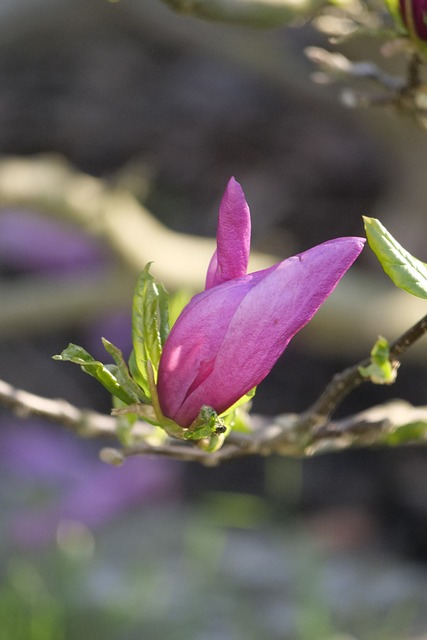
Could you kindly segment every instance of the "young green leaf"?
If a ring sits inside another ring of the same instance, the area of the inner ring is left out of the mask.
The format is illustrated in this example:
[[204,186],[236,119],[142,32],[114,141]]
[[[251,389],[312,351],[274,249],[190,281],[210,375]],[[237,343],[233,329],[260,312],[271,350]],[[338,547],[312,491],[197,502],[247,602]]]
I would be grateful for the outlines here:
[[167,293],[163,286],[155,281],[154,277],[149,272],[150,264],[148,264],[138,278],[133,300],[132,315],[132,337],[134,350],[129,364],[132,374],[141,386],[146,396],[150,398],[147,369],[147,361],[151,362],[156,379],[163,344],[169,332],[168,317],[168,302]]
[[159,331],[162,348],[168,336],[170,331],[169,312],[169,295],[163,284],[164,283],[157,283],[158,293],[159,294],[158,301],[159,325]]
[[389,344],[387,340],[380,336],[374,346],[371,352],[371,363],[366,367],[359,367],[359,371],[362,376],[371,380],[375,384],[391,384],[395,381],[397,373],[397,367],[392,364],[389,359],[390,355]]
[[149,399],[151,399],[146,371],[144,373],[145,375],[139,370],[136,363],[135,350],[132,350],[129,360],[128,364],[131,377],[134,379],[141,389],[144,395]]
[[[249,405],[255,395],[257,388],[258,387],[253,387],[248,393],[243,396],[223,414],[222,415],[221,417],[224,417],[229,413],[241,407],[245,407],[245,405]],[[248,410],[249,410],[250,406],[247,406]]]
[[396,286],[416,296],[423,298],[427,298],[427,265],[414,257],[400,245],[388,231],[377,219],[364,216],[364,223],[368,241],[371,248],[375,253],[385,272],[391,279]]
[[127,390],[122,387],[118,378],[118,367],[114,365],[105,365],[100,362],[95,360],[86,350],[79,346],[71,343],[60,355],[53,356],[54,360],[67,361],[75,363],[81,366],[82,370],[96,379],[112,394],[127,404],[134,402],[134,400]]
[[132,379],[125,361],[124,360],[121,350],[116,347],[103,337],[102,342],[104,347],[114,360],[117,367],[117,379],[120,385],[133,400],[134,403],[140,402],[149,403],[148,397],[144,393],[140,386]]

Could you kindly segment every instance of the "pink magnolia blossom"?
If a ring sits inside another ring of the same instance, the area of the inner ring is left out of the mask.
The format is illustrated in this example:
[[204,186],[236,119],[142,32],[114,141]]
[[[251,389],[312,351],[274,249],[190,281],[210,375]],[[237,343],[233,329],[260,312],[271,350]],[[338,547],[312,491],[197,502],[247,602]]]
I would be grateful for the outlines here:
[[208,269],[205,291],[194,296],[178,318],[166,341],[160,361],[158,379],[158,397],[163,413],[183,427],[189,426],[195,419],[203,405],[211,406],[219,415],[224,412],[266,377],[292,338],[313,316],[361,252],[365,240],[357,237],[338,238],[324,243],[263,270],[247,274],[250,239],[250,212],[240,185],[232,178],[229,182],[220,207],[216,250]]

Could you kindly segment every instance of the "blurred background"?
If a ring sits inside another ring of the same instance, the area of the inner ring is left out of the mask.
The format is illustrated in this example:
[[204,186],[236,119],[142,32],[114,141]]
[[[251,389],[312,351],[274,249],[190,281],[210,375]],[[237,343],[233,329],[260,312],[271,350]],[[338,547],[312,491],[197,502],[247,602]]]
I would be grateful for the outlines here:
[[[171,290],[202,287],[205,253],[184,251],[178,240],[162,262],[165,243],[158,222],[177,232],[207,238],[215,235],[218,204],[231,174],[244,188],[253,216],[253,250],[282,258],[339,235],[363,235],[362,214],[379,217],[406,248],[422,259],[425,255],[425,177],[427,134],[392,110],[349,111],[340,104],[341,85],[320,86],[311,81],[314,69],[303,54],[308,45],[328,46],[326,38],[309,23],[266,31],[206,22],[174,14],[159,0],[1,0],[0,17],[0,378],[29,391],[108,413],[109,395],[78,368],[50,360],[71,342],[83,345],[94,357],[103,358],[101,335],[130,353],[130,301],[139,268],[152,259]],[[427,455],[422,447],[347,452],[301,461],[275,458],[232,461],[215,470],[152,458],[131,459],[121,468],[110,468],[98,460],[100,443],[81,441],[58,427],[0,412],[0,640],[140,639],[403,640],[427,637]],[[257,394],[252,411],[266,415],[301,411],[314,401],[334,373],[364,358],[380,332],[391,341],[426,313],[421,302],[395,290],[367,250],[313,322],[297,336]],[[393,388],[363,386],[347,400],[339,413],[344,415],[399,396],[415,404],[425,404],[426,348],[421,344],[407,355]],[[344,46],[355,60],[378,59],[378,45],[365,37]],[[389,72],[402,73],[401,58],[383,62]]]

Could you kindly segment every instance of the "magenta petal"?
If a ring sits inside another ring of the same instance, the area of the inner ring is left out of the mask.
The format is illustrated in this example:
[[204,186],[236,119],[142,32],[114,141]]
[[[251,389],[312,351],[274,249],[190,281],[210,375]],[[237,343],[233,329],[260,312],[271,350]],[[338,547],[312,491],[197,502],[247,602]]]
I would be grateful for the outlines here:
[[218,287],[214,287],[196,295],[184,309],[173,326],[164,346],[159,367],[157,386],[160,403],[164,414],[173,419],[192,390],[202,383],[214,366],[216,356],[233,317],[241,302],[252,286],[253,276],[249,275],[244,278],[229,281]]
[[250,249],[250,240],[251,228],[250,211],[240,184],[233,177],[229,181],[220,206],[217,236],[217,249],[212,258],[208,270],[206,280],[206,289],[247,274]]
[[269,372],[292,338],[312,317],[363,249],[364,238],[340,238],[320,245],[269,268],[216,286],[194,297],[176,322],[166,342],[160,363],[158,385],[159,400],[164,413],[182,426],[188,426],[197,416],[202,405],[210,405],[220,414],[261,381]]

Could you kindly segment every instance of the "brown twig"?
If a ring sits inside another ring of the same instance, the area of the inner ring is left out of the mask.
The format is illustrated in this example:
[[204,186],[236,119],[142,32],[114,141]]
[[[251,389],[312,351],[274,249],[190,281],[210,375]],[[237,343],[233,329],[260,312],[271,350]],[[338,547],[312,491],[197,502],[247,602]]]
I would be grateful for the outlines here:
[[[370,379],[361,374],[360,369],[369,365],[371,359],[366,359],[356,364],[335,375],[324,391],[310,408],[302,415],[297,428],[302,431],[309,431],[312,427],[327,423],[338,407],[348,394]],[[399,363],[400,356],[427,332],[427,315],[405,332],[390,345],[390,363],[396,367]]]
[[[251,455],[280,455],[301,457],[358,446],[369,446],[373,445],[392,446],[405,442],[426,442],[427,438],[427,407],[415,407],[400,400],[375,407],[336,422],[330,422],[330,417],[345,397],[353,390],[368,379],[360,374],[360,367],[369,364],[369,360],[365,360],[333,377],[326,389],[308,411],[300,415],[286,414],[271,418],[252,416],[253,431],[249,433],[232,432],[221,449],[213,453],[206,452],[193,443],[180,442],[170,437],[160,444],[152,444],[144,438],[152,433],[149,425],[139,422],[140,428],[135,431],[133,444],[122,448],[106,448],[101,451],[101,459],[112,464],[121,464],[126,458],[138,455],[157,455],[184,461],[195,461],[211,467],[229,459]],[[0,404],[22,417],[38,416],[66,427],[82,438],[107,437],[119,440],[116,418],[91,411],[80,410],[64,400],[53,400],[29,393],[0,380]],[[427,316],[425,316],[390,345],[390,361],[396,365],[401,355],[427,332]]]
[[110,416],[91,411],[81,410],[62,399],[50,399],[16,388],[0,379],[0,404],[22,418],[28,418],[34,416],[43,418],[49,421],[64,426],[80,436],[88,438],[95,437],[116,436],[117,421]]

